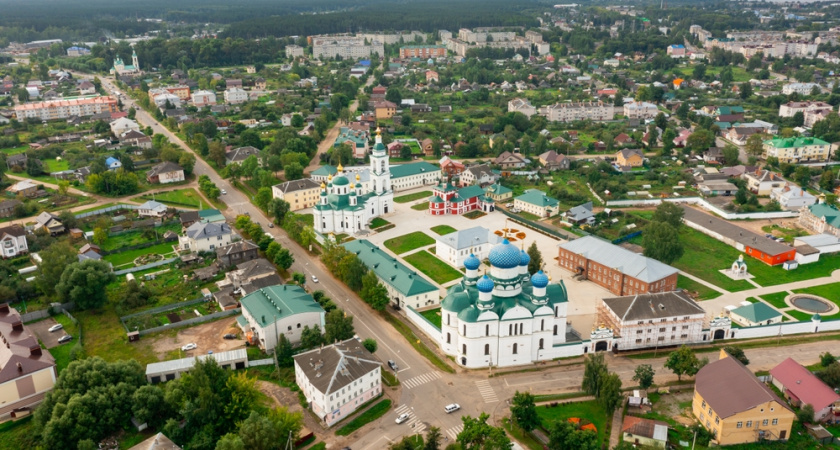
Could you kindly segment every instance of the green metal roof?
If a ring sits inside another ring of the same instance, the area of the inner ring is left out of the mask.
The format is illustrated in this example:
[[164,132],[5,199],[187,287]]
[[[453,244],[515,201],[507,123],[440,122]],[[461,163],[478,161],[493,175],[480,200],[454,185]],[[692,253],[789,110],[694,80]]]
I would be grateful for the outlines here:
[[827,224],[835,228],[840,228],[840,210],[833,206],[826,203],[819,203],[809,206],[810,211],[815,217],[822,218],[824,217]]
[[722,106],[717,108],[717,114],[722,115],[741,114],[745,112],[744,108],[740,106]]
[[823,146],[829,145],[828,142],[812,137],[793,137],[791,138],[787,138],[775,139],[764,141],[765,145],[770,145],[776,148],[793,148],[816,145]]
[[466,200],[475,197],[479,197],[484,194],[484,190],[479,186],[475,185],[472,185],[459,189],[457,195],[461,198]]
[[391,179],[400,178],[425,173],[440,172],[440,168],[425,161],[396,165],[390,167]]
[[496,183],[487,187],[485,190],[485,193],[495,195],[504,195],[512,192],[512,189],[505,187],[500,184]]
[[323,165],[311,173],[312,176],[325,176],[334,175],[337,173],[337,169],[335,166],[327,165]]
[[243,308],[263,327],[273,323],[277,319],[308,312],[320,312],[324,315],[324,311],[311,295],[305,292],[301,287],[294,285],[277,285],[260,289],[243,297],[240,302]]
[[225,222],[226,220],[223,214],[217,209],[206,209],[198,211],[199,218],[200,216],[200,221],[206,223]]
[[357,148],[364,147],[367,143],[366,133],[359,131],[352,130],[347,127],[341,127],[339,136],[336,139],[334,146],[337,147],[349,140],[352,141]]
[[782,315],[779,311],[763,303],[759,302],[749,305],[740,307],[732,311],[732,313],[736,314],[754,323],[759,323],[771,320]]
[[425,293],[437,292],[438,288],[415,271],[410,269],[396,259],[390,256],[366,239],[361,239],[342,244],[349,251],[355,253],[366,266],[371,270],[385,283],[391,286],[405,296],[413,296]]
[[535,189],[531,189],[519,196],[515,199],[518,200],[541,207],[555,207],[559,205],[559,201],[548,196],[543,192]]

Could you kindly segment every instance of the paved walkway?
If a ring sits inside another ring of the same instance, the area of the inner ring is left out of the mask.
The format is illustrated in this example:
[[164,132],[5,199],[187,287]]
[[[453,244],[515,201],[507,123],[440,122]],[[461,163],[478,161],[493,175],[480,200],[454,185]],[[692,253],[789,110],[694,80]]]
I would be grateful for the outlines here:
[[610,436],[609,443],[609,448],[612,449],[618,445],[622,437],[622,431],[623,417],[624,405],[627,401],[627,397],[622,395],[622,401],[620,406],[613,413]]
[[716,291],[722,294],[729,294],[730,292],[723,289],[713,284],[695,276],[683,271],[679,271],[679,274],[696,282]]

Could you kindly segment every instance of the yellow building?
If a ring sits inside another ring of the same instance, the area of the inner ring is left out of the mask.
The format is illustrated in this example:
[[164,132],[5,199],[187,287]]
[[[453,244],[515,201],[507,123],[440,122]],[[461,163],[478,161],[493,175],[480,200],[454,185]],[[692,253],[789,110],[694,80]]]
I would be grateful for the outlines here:
[[694,415],[704,427],[710,431],[719,445],[725,445],[756,442],[764,440],[770,441],[785,440],[789,438],[793,421],[795,416],[792,410],[767,386],[739,361],[721,350],[720,359],[704,366],[697,374],[692,409]]
[[273,198],[281,199],[287,202],[290,206],[290,211],[296,211],[314,206],[319,200],[319,196],[321,187],[319,183],[311,179],[300,179],[279,184],[272,187]]
[[23,324],[17,311],[4,302],[0,307],[0,336],[5,345],[0,345],[0,422],[8,418],[28,413],[27,408],[32,408],[43,401],[45,394],[53,389],[57,376],[54,359],[47,351],[42,349],[38,341]]
[[376,119],[389,119],[396,114],[397,105],[389,101],[382,101],[374,103],[374,107],[375,115]]
[[832,145],[823,140],[811,137],[792,137],[764,141],[763,146],[764,151],[763,158],[771,157],[777,157],[780,163],[787,163],[796,164],[801,162],[816,161],[825,161],[829,159],[831,153]]
[[643,165],[644,159],[643,155],[640,150],[636,149],[624,149],[616,153],[616,162],[619,166],[626,167],[626,166],[633,167],[640,167]]

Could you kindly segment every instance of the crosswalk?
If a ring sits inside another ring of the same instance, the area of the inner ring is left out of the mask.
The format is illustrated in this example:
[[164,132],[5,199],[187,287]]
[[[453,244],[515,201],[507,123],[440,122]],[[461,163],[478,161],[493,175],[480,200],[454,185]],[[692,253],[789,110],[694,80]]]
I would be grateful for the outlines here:
[[395,409],[396,415],[395,419],[404,413],[409,414],[409,420],[401,425],[408,427],[411,431],[411,434],[418,434],[423,432],[427,427],[427,425],[419,419],[417,417],[411,407],[403,404]]
[[481,380],[475,382],[480,394],[486,403],[498,402],[499,401],[494,389],[490,386],[490,382],[487,380]]
[[456,426],[448,429],[446,431],[446,435],[448,435],[453,442],[457,439],[457,435],[463,431],[464,427],[463,423],[461,424]]
[[430,372],[428,373],[413,377],[409,379],[402,381],[403,386],[409,389],[415,388],[426,383],[440,378],[441,374],[438,372]]

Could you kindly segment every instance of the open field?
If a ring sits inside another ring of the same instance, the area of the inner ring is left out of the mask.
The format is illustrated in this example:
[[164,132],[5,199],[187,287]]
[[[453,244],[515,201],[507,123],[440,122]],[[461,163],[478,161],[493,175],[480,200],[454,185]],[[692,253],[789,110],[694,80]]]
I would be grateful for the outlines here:
[[197,208],[209,206],[194,188],[184,188],[166,192],[161,192],[153,194],[140,196],[134,200],[142,202],[153,199],[161,203],[174,206],[189,207]]
[[680,275],[678,278],[677,287],[689,291],[693,293],[696,292],[699,300],[707,300],[716,298],[722,295],[722,294],[702,284],[684,276]]
[[457,279],[463,275],[461,272],[453,268],[435,256],[428,252],[424,251],[420,251],[404,257],[405,260],[434,281],[439,284],[444,284],[450,281]]
[[137,257],[150,254],[158,254],[167,255],[174,252],[173,247],[175,243],[171,242],[159,244],[145,248],[126,251],[105,256],[103,259],[112,263],[114,267],[132,263]]
[[455,229],[455,228],[448,225],[439,225],[437,226],[431,227],[431,230],[438,234],[439,235],[444,235],[452,233],[458,230]]
[[423,232],[418,231],[390,239],[384,242],[385,247],[397,254],[401,254],[415,249],[434,244],[435,240]]

